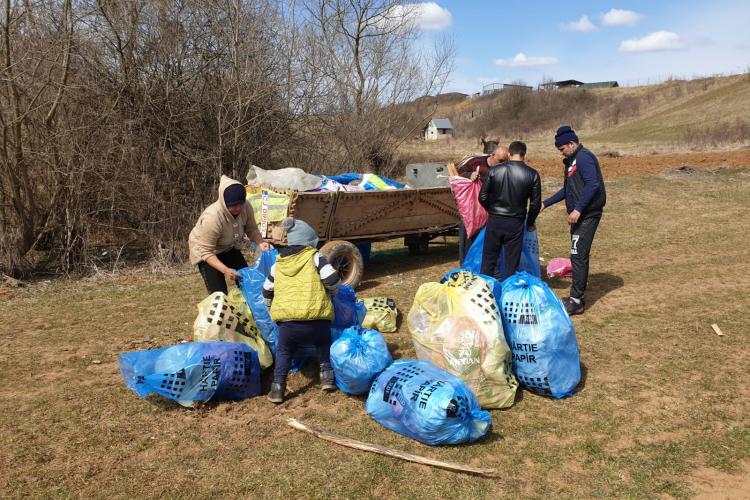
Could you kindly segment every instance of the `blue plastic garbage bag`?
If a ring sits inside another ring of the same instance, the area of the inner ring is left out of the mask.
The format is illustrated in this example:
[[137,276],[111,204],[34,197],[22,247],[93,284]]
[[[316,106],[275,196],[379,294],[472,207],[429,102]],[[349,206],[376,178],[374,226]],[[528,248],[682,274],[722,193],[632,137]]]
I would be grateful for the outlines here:
[[560,398],[571,395],[580,381],[580,367],[579,352],[574,327],[561,301],[543,281],[525,272],[520,272],[502,282],[501,310],[505,335],[513,354],[513,368],[519,382],[529,389],[540,394]]
[[332,298],[334,310],[335,318],[332,324],[332,328],[337,328],[344,329],[361,323],[358,318],[360,311],[364,306],[358,305],[355,292],[349,285],[341,285],[336,296]]
[[259,257],[249,268],[257,271],[265,277],[270,273],[270,270],[279,254],[278,250],[274,248],[262,251]]
[[321,176],[332,180],[341,184],[347,185],[353,181],[357,181],[362,179],[362,174],[358,173],[344,173],[339,175],[329,176]]
[[336,341],[341,335],[344,330],[352,326],[360,326],[366,314],[366,309],[363,303],[357,301],[355,292],[350,286],[346,285],[340,286],[337,294],[332,300],[334,310],[335,318],[332,323],[331,338],[332,342]]
[[389,429],[429,445],[459,444],[476,441],[491,429],[492,419],[488,412],[481,409],[475,395],[461,379],[437,367],[430,362],[402,359],[394,362],[376,378],[372,385],[366,404],[366,412],[380,424]]
[[262,336],[275,356],[278,339],[278,327],[275,322],[271,319],[270,312],[263,302],[262,289],[267,274],[262,274],[259,270],[252,267],[247,267],[237,271],[239,278],[237,283],[251,311],[257,326]]
[[[537,231],[529,231],[524,227],[524,232],[521,257],[518,271],[524,271],[536,277],[541,277],[541,272],[539,262],[539,255]],[[465,257],[461,267],[476,274],[481,272],[482,265],[483,249],[486,229],[486,225],[478,233],[473,244],[469,249]],[[504,278],[504,255],[502,249],[500,255],[499,269]]]
[[343,392],[354,395],[364,394],[370,390],[373,379],[393,362],[392,357],[388,350],[386,342],[381,333],[375,330],[354,326],[344,330],[339,338],[332,345],[330,351],[331,363],[333,367],[337,386]]
[[[339,175],[329,176],[321,176],[337,182],[341,184],[347,185],[355,181],[359,181],[363,179],[363,174],[359,173],[344,173]],[[378,176],[388,185],[400,189],[405,188],[405,184],[399,182],[389,178],[381,176]]]
[[260,366],[257,353],[244,343],[222,342],[193,342],[152,350],[138,351],[119,354],[119,365],[122,376],[127,386],[141,397],[154,393],[176,401],[183,406],[191,406],[197,401],[206,401],[210,399],[225,400],[239,400],[260,395]]
[[541,272],[539,256],[538,235],[537,231],[528,231],[525,227],[522,246],[522,252],[519,267],[519,271],[524,271],[538,278],[541,278]]
[[[275,356],[279,333],[278,326],[271,318],[270,313],[263,300],[262,292],[263,284],[278,256],[278,250],[270,249],[263,252],[252,266],[238,270],[239,279],[238,285],[244,296],[262,336]],[[317,352],[314,346],[306,346],[297,350],[292,359],[290,371],[294,372],[298,371],[306,365],[309,360],[310,356],[317,356]]]

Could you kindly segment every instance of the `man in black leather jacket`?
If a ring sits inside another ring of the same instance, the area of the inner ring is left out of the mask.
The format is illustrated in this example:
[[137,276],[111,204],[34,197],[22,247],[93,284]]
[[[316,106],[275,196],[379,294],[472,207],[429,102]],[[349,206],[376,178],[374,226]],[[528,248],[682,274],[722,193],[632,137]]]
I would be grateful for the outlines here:
[[[482,273],[499,279],[510,276],[516,272],[520,261],[525,220],[529,230],[534,230],[535,221],[541,207],[541,182],[539,174],[536,170],[525,164],[526,145],[522,142],[516,141],[509,145],[509,160],[492,168],[480,192],[479,201],[488,211],[489,215],[483,248]],[[499,270],[500,250],[504,249],[504,270]]]

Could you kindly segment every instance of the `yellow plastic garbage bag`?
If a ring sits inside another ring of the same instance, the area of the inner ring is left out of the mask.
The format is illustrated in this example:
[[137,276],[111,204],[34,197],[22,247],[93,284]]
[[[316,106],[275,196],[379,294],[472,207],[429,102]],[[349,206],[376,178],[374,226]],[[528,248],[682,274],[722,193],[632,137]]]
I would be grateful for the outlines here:
[[198,314],[193,326],[195,342],[210,341],[242,342],[246,344],[258,353],[259,362],[262,369],[268,368],[273,362],[273,356],[269,348],[263,339],[248,306],[240,292],[238,297],[243,300],[240,304],[234,288],[230,294],[233,300],[222,292],[216,292],[210,295],[198,304]]
[[397,331],[397,318],[398,312],[394,300],[384,297],[374,297],[372,298],[364,298],[360,301],[365,306],[366,314],[362,323],[363,327],[377,330],[382,333],[391,333]]
[[[261,224],[264,208],[267,212],[267,222],[279,222],[287,217],[289,205],[291,198],[290,194],[256,187],[246,186],[247,202],[252,206],[255,218],[257,224]],[[264,205],[264,197],[265,199],[265,208]]]
[[436,365],[460,377],[473,390],[483,408],[506,408],[513,405],[518,384],[512,370],[512,355],[505,339],[499,310],[490,285],[482,278],[468,271],[452,273],[447,283],[425,283],[418,289],[413,306],[408,315],[407,322],[419,359],[431,361]]

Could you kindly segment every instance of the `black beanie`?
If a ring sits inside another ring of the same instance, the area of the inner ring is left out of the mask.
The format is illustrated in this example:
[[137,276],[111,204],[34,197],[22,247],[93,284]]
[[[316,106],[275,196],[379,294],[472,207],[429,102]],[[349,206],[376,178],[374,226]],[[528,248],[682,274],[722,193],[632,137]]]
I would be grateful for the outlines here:
[[238,205],[244,203],[246,199],[246,192],[244,186],[238,183],[239,184],[232,184],[224,190],[223,195],[224,202],[227,207]]
[[555,145],[557,148],[572,141],[579,142],[579,140],[575,132],[570,125],[564,125],[559,127],[556,133],[555,138]]

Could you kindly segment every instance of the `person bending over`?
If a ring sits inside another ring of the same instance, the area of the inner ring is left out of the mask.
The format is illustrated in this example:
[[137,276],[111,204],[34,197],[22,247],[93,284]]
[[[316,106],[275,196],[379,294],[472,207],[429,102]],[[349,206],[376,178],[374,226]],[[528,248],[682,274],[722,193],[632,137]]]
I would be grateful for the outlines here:
[[246,236],[259,245],[260,249],[264,250],[270,247],[262,238],[256,223],[252,207],[246,201],[246,191],[241,183],[226,176],[222,175],[220,180],[217,201],[210,205],[203,211],[188,237],[189,257],[192,265],[197,265],[209,294],[219,291],[227,294],[227,285],[225,278],[237,281],[236,270],[249,266],[240,251],[242,242]]

